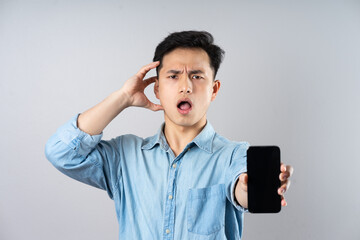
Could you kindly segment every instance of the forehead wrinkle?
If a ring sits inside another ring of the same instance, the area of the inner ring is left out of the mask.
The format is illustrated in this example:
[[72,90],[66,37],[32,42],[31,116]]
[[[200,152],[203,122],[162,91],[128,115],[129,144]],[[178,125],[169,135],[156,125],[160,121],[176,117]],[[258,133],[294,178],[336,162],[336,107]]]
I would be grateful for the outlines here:
[[184,70],[180,71],[182,69],[186,69],[187,74],[194,74],[193,72],[189,73],[190,69],[199,70],[203,72],[200,74],[204,74],[209,77],[214,74],[214,70],[211,64],[211,60],[209,56],[203,49],[193,48],[175,48],[175,49],[164,55],[159,70],[159,74],[161,69],[167,75],[169,70],[178,70],[182,75]]

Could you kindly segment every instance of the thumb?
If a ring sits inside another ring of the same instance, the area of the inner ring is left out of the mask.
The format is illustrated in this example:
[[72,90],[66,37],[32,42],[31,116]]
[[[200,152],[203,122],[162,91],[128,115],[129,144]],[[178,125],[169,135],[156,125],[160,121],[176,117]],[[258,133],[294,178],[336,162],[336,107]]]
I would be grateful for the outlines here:
[[240,182],[244,184],[247,184],[248,180],[248,176],[247,173],[244,173],[240,175]]
[[146,107],[147,108],[153,111],[155,111],[164,110],[162,106],[162,105],[152,103],[149,99],[148,102],[148,103]]
[[247,173],[242,173],[244,174],[241,174],[239,178],[240,184],[241,189],[246,192],[247,192],[247,187],[248,177]]

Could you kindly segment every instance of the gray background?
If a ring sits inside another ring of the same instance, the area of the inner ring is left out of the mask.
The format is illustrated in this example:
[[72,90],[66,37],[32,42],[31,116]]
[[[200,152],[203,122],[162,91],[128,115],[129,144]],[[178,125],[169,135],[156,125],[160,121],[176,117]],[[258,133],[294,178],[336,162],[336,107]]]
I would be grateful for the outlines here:
[[[360,1],[144,1],[8,1],[0,0],[0,93],[1,131],[0,150],[1,154],[0,179],[0,240],[35,239],[117,239],[118,227],[113,203],[105,192],[72,180],[56,170],[45,158],[44,149],[45,143],[58,127],[75,115],[93,106],[117,89],[142,66],[150,62],[156,45],[170,32],[189,29],[206,30],[213,34],[217,43],[227,52],[218,74],[222,84],[218,97],[209,108],[208,118],[218,133],[232,140],[247,141],[254,145],[276,144],[281,147],[283,161],[294,166],[295,170],[290,188],[286,195],[289,205],[276,215],[245,215],[244,240],[270,239],[360,239],[359,217],[360,213],[359,170],[360,104]],[[131,133],[144,137],[154,135],[163,120],[163,113],[139,108],[129,108],[113,120],[105,130],[103,139],[107,140],[122,134]],[[155,99],[151,87],[147,91],[150,99]]]

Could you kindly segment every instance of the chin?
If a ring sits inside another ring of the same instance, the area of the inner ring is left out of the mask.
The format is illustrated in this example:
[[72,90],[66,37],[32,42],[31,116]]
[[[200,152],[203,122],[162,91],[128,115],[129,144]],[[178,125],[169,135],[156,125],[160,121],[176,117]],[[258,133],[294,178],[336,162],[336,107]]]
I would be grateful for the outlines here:
[[195,124],[197,124],[195,123],[197,122],[192,119],[169,119],[177,125],[187,127],[193,126]]
[[198,118],[191,117],[181,118],[176,116],[172,117],[167,116],[168,120],[172,122],[178,126],[187,127],[192,127],[197,124],[202,120],[202,118],[196,119]]
[[170,115],[165,112],[167,111],[164,111],[164,116],[166,121],[167,118],[167,120],[172,122],[177,125],[187,127],[194,125],[197,121],[192,117],[188,115],[189,116],[179,116],[177,112],[174,114],[170,114]]

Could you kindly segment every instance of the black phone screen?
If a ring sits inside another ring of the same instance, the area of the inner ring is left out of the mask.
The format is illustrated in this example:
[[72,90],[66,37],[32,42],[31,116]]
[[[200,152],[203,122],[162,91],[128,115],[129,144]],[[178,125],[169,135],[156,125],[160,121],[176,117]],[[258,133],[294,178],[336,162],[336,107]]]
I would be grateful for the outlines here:
[[281,211],[281,197],[277,192],[281,183],[279,178],[280,170],[280,148],[276,146],[250,146],[247,152],[247,163],[248,185],[248,208],[250,213],[276,213]]

